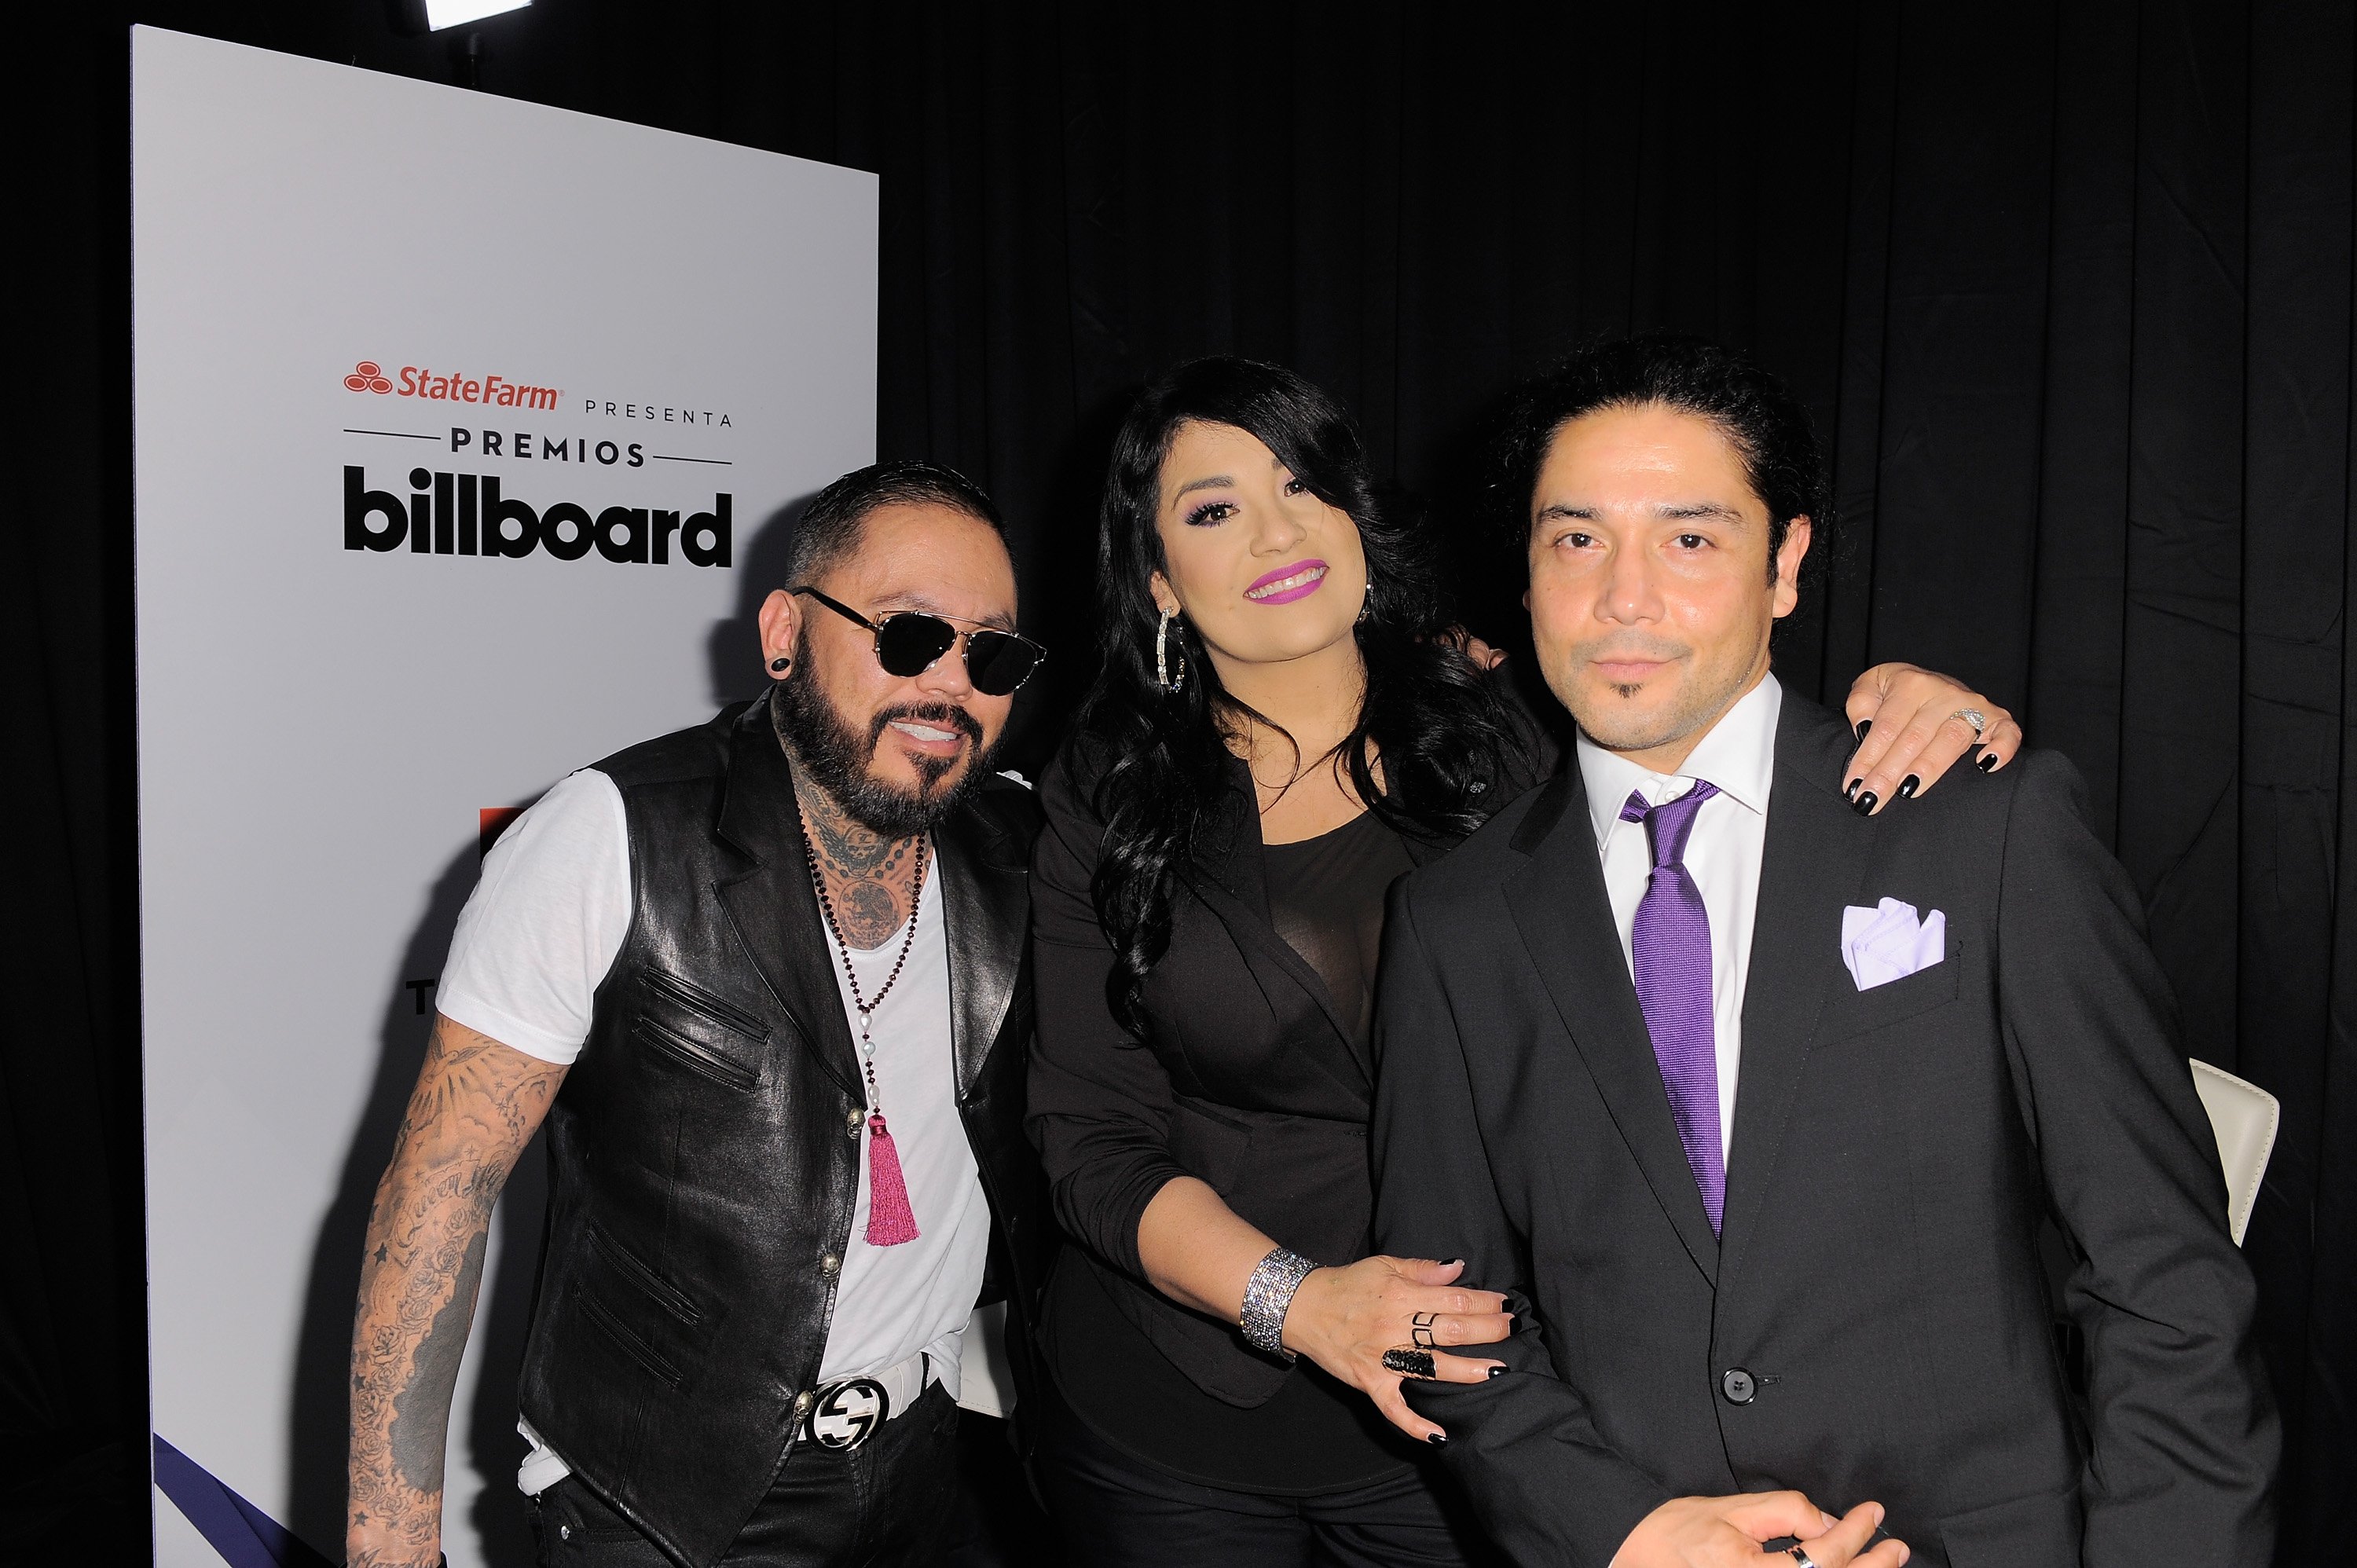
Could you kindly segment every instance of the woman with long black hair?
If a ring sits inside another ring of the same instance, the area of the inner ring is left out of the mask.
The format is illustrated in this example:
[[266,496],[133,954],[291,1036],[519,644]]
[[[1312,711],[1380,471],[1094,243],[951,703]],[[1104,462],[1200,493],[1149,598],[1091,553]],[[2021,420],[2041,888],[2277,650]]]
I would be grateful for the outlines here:
[[[1445,1434],[1408,1409],[1383,1353],[1402,1346],[1474,1347],[1508,1332],[1500,1296],[1458,1283],[1457,1263],[1367,1256],[1370,1014],[1385,890],[1392,879],[1461,839],[1552,765],[1536,726],[1493,676],[1445,634],[1433,541],[1380,508],[1351,421],[1327,394],[1288,371],[1232,358],[1183,365],[1145,391],[1116,439],[1100,517],[1103,665],[1068,745],[1040,786],[1047,822],[1033,864],[1038,1029],[1029,1112],[1061,1221],[1072,1238],[1048,1292],[1041,1344],[1054,1392],[1041,1426],[1040,1475],[1075,1563],[1091,1564],[1442,1564],[1480,1556],[1419,1460]],[[1985,757],[2010,756],[2020,741],[2007,716],[1940,676],[1891,665],[1862,676],[1850,713],[1885,725],[1969,706],[1989,713]],[[1473,1381],[1496,1363],[1433,1349],[1435,1375]],[[1951,738],[1905,763],[1928,784],[1963,751]]]

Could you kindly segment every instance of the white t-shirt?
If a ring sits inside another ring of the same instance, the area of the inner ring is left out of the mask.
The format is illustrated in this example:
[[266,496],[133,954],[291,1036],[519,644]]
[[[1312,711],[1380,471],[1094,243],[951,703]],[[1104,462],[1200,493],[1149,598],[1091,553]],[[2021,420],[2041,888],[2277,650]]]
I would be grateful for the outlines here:
[[1578,736],[1577,749],[1609,901],[1633,981],[1633,919],[1650,882],[1652,849],[1643,824],[1620,821],[1620,812],[1633,789],[1653,805],[1688,794],[1696,779],[1708,780],[1721,792],[1697,809],[1683,859],[1704,901],[1711,937],[1714,1027],[1723,1160],[1729,1163],[1741,1053],[1741,1020],[1754,929],[1781,693],[1771,673],[1731,706],[1696,746],[1677,775],[1661,775]]
[[[974,1155],[956,1105],[946,937],[938,875],[929,866],[908,962],[870,1022],[877,1083],[920,1234],[914,1241],[873,1248],[864,1240],[871,1202],[865,1144],[853,1221],[820,1374],[823,1382],[882,1370],[922,1350],[953,1398],[960,1391],[961,1338],[982,1285],[991,1221]],[[487,855],[478,886],[459,917],[437,994],[438,1010],[457,1022],[543,1060],[570,1065],[587,1036],[596,994],[627,937],[632,912],[626,818],[619,791],[608,776],[591,768],[568,776],[513,822]],[[872,998],[898,959],[905,924],[874,951],[852,953],[863,993]],[[519,1426],[534,1446],[518,1483],[535,1494],[568,1472],[525,1423]],[[838,959],[832,971],[856,1047],[860,1023]]]

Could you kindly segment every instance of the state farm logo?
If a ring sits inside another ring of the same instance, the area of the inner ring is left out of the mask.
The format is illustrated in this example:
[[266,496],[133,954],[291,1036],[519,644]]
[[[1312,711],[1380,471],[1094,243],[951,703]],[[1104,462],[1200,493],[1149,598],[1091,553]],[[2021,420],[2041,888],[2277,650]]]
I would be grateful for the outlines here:
[[517,409],[554,410],[558,405],[562,389],[520,382],[498,374],[477,377],[461,372],[438,372],[427,367],[404,366],[389,377],[379,362],[362,360],[341,381],[351,392]]

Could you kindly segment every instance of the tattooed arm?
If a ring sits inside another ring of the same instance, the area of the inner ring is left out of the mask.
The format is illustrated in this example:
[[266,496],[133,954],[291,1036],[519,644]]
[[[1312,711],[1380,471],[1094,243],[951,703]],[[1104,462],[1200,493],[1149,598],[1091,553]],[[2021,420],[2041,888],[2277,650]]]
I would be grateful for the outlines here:
[[353,1335],[347,1563],[352,1568],[433,1567],[440,1552],[444,1461],[452,1395],[477,1297],[492,1208],[518,1157],[545,1114],[567,1069],[538,1059],[437,1015],[425,1058],[371,1208]]

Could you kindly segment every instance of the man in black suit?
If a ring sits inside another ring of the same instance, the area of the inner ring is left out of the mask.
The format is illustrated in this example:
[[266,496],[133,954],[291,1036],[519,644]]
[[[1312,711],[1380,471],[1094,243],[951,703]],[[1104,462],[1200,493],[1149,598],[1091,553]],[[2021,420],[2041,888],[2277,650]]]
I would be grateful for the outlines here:
[[[1830,789],[1855,741],[1837,717],[1780,689],[1769,669],[1772,623],[1790,612],[1825,488],[1806,415],[1780,384],[1738,356],[1693,341],[1652,337],[1588,349],[1524,396],[1501,474],[1526,543],[1534,639],[1545,680],[1581,727],[1577,763],[1394,889],[1382,969],[1374,1145],[1380,1246],[1399,1255],[1468,1258],[1466,1278],[1510,1293],[1509,1373],[1482,1384],[1411,1382],[1413,1403],[1449,1432],[1448,1459],[1496,1540],[1520,1563],[1621,1567],[1755,1563],[1770,1541],[1820,1568],[1951,1563],[1957,1568],[2218,1568],[2268,1561],[2277,1435],[2252,1344],[2253,1282],[2228,1233],[2219,1163],[2132,885],[2081,821],[2072,768],[2050,753],[1975,772],[1896,815]],[[2058,1358],[2038,1232],[2050,1213],[2072,1260],[2064,1302],[2087,1347],[2083,1406]]]

